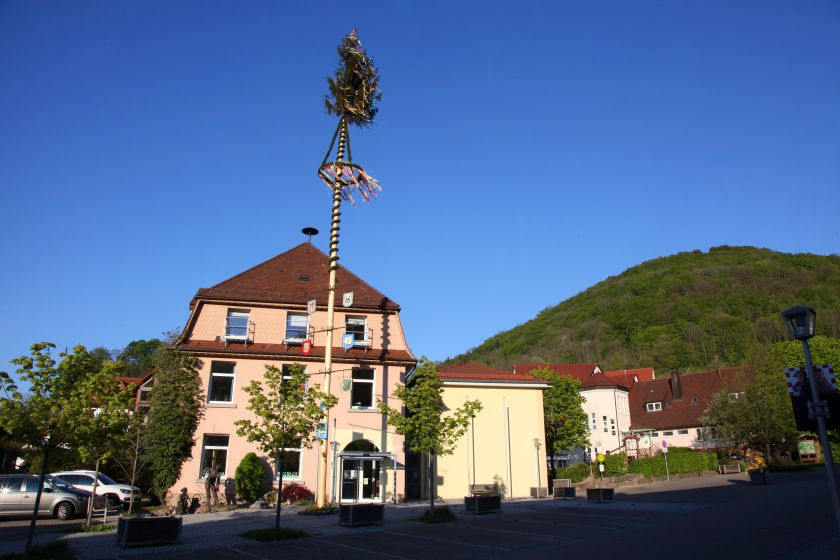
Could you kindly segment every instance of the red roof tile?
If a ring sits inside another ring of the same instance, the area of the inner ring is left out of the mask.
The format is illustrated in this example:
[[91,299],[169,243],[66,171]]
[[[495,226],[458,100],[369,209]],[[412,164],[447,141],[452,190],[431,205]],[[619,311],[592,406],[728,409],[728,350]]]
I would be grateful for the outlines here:
[[[658,430],[701,426],[700,418],[714,395],[723,390],[742,391],[753,377],[753,369],[749,365],[689,374],[679,374],[682,390],[682,399],[674,399],[672,378],[661,378],[650,381],[641,381],[634,384],[629,397],[632,429],[651,429]],[[645,403],[662,402],[662,411],[647,412]],[[695,397],[696,403],[690,404]]]
[[457,380],[464,381],[516,382],[521,383],[540,384],[544,382],[528,375],[509,372],[491,368],[478,364],[470,363],[465,364],[460,364],[441,369],[437,373],[439,378],[445,381],[453,381]]
[[[235,343],[220,341],[189,340],[180,344],[179,348],[198,356],[202,354],[215,355],[243,355],[252,357],[263,356],[279,359],[323,360],[325,353],[325,347],[313,346],[310,354],[304,355],[300,346],[294,345],[259,343]],[[333,347],[333,359],[337,361],[351,360],[356,361],[399,362],[416,363],[416,359],[407,350],[392,350],[372,349],[366,352],[364,348],[352,348],[346,351],[341,347]]]
[[585,389],[599,387],[617,387],[615,386],[628,387],[622,382],[607,378],[601,371],[597,363],[590,363],[588,364],[516,364],[513,371],[519,374],[527,374],[539,368],[548,368],[559,374],[574,378],[581,382],[581,386]]
[[655,379],[654,368],[638,368],[636,369],[630,369],[610,371],[603,372],[609,379],[623,383],[628,386],[632,386],[636,381],[650,381]]
[[[305,305],[310,299],[317,299],[319,304],[326,304],[328,293],[329,257],[309,242],[305,242],[289,250],[209,288],[200,288],[193,299],[220,300],[297,304]],[[354,292],[354,307],[383,309],[399,311],[399,306],[344,267],[338,266],[336,285],[337,293]]]

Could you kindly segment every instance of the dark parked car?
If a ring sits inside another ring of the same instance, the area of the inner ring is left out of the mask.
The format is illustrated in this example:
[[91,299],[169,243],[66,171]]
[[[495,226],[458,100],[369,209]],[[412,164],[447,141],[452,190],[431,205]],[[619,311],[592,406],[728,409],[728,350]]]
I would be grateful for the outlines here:
[[[69,519],[85,512],[90,493],[76,488],[69,484],[47,474],[39,506],[39,515],[57,516],[61,520]],[[31,515],[37,494],[39,483],[39,476],[30,474],[6,474],[0,476],[0,516],[10,516]]]

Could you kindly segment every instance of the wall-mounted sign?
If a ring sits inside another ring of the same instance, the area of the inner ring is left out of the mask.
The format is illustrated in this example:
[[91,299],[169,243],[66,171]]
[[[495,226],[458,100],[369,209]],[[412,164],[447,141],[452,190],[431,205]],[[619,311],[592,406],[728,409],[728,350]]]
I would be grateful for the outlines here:
[[343,294],[342,303],[344,307],[351,307],[353,304],[353,292],[347,292]]
[[351,333],[347,333],[342,336],[342,349],[348,350],[352,348],[354,344],[354,335]]
[[317,304],[315,299],[314,299],[307,301],[307,313],[310,315],[314,314],[316,311]]
[[319,423],[316,432],[316,437],[320,440],[326,440],[328,434],[327,423]]
[[312,349],[312,340],[307,339],[302,342],[302,344],[301,348],[302,354],[307,355],[311,353]]

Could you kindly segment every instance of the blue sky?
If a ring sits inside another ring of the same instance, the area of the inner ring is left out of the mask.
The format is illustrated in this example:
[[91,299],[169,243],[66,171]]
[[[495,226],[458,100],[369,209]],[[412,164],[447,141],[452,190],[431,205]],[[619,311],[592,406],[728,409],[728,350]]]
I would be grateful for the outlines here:
[[[327,77],[338,63],[335,47],[353,27],[381,71],[383,98],[375,126],[351,132],[354,157],[384,188],[373,204],[343,209],[340,262],[402,305],[404,330],[414,352],[439,360],[459,353],[608,277],[651,258],[724,244],[760,246],[787,252],[837,253],[840,236],[840,5],[837,1],[431,2],[14,1],[0,0],[0,191],[2,195],[0,370],[37,340],[113,348],[184,325],[191,295],[304,241],[300,228],[313,225],[323,231],[313,242],[326,251],[331,196],[315,175],[336,122],[322,110]],[[787,219],[796,211],[811,229],[799,234]]]

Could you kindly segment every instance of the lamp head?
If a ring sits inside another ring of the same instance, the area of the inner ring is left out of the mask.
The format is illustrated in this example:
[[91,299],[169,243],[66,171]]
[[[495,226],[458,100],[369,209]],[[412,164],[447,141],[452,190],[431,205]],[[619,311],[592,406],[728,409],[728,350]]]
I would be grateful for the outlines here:
[[782,312],[782,316],[788,329],[796,340],[806,340],[813,337],[815,333],[815,312],[812,308],[801,306],[796,306]]

